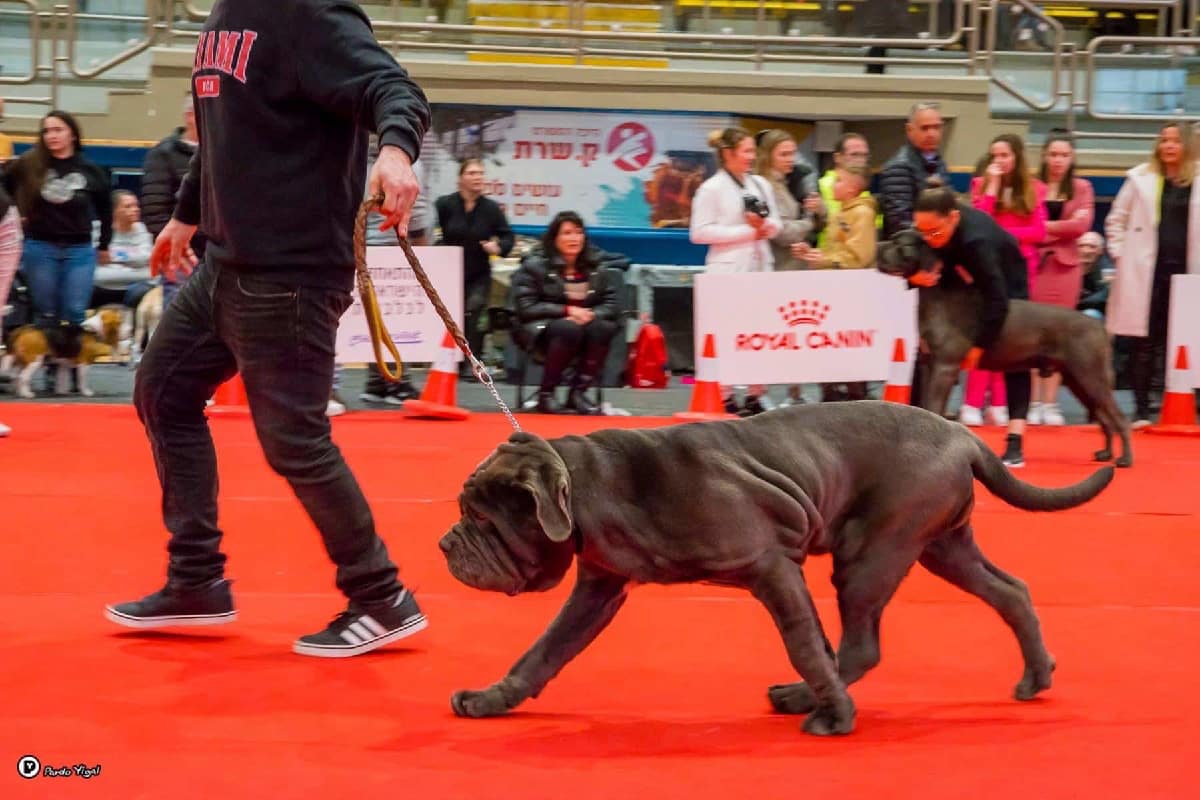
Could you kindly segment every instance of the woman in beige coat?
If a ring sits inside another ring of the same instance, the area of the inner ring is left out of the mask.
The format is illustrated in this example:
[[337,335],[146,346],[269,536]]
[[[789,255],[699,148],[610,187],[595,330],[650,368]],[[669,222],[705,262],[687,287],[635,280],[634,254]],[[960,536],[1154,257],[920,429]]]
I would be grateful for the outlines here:
[[1106,327],[1111,334],[1135,337],[1131,363],[1136,410],[1132,428],[1139,429],[1150,425],[1150,384],[1156,369],[1164,363],[1172,276],[1181,273],[1200,273],[1200,192],[1195,191],[1196,162],[1192,136],[1179,123],[1167,123],[1161,129],[1149,162],[1130,169],[1105,222],[1109,251],[1117,268],[1106,311]]

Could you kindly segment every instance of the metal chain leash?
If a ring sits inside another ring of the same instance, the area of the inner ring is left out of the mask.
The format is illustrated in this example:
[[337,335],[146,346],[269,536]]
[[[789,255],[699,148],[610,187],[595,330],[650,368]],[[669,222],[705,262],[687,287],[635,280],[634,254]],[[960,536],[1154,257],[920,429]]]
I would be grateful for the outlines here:
[[[376,363],[385,380],[395,384],[401,380],[403,362],[395,345],[385,327],[373,283],[366,262],[366,219],[371,212],[382,207],[384,196],[380,194],[363,202],[356,217],[354,231],[354,247],[356,266],[356,282],[366,315]],[[483,363],[473,353],[463,333],[444,304],[426,274],[409,241],[397,233],[398,242],[417,280],[429,298],[434,308],[458,347],[468,360],[475,376],[487,389],[513,428],[519,433],[522,429],[515,416],[501,397],[492,377]],[[397,366],[395,374],[388,369],[382,351],[386,346]]]

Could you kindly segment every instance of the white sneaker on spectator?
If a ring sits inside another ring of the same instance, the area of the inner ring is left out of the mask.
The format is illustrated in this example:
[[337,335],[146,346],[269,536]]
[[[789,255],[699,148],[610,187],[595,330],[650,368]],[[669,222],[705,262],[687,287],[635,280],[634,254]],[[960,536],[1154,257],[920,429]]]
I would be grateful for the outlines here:
[[958,420],[961,424],[971,427],[975,427],[982,426],[983,422],[982,413],[981,409],[979,408],[964,404],[960,408]]
[[1045,425],[1050,426],[1061,426],[1065,425],[1065,419],[1057,403],[1052,403],[1043,405],[1043,420]]
[[0,438],[8,436],[11,431],[11,428],[0,422]]
[[331,398],[328,402],[326,410],[326,417],[332,417],[339,416],[346,413],[347,409],[345,405]]
[[1009,421],[1009,415],[1007,409],[1004,407],[991,406],[989,409],[989,416],[992,424],[996,426],[1006,426]]
[[760,405],[764,411],[772,411],[780,407],[765,393],[759,396],[758,399]]
[[1148,419],[1144,417],[1139,417],[1133,421],[1131,425],[1131,430],[1138,431],[1151,426],[1152,422]]
[[1038,402],[1033,402],[1030,406],[1026,418],[1027,425],[1035,426],[1044,424],[1044,407],[1042,403]]

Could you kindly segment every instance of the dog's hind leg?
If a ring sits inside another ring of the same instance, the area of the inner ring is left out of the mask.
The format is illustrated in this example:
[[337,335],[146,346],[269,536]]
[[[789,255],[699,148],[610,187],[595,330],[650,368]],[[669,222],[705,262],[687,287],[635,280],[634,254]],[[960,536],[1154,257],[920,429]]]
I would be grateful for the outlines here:
[[1117,467],[1128,467],[1133,465],[1133,457],[1130,439],[1130,430],[1128,420],[1116,404],[1111,388],[1111,380],[1104,382],[1093,376],[1083,378],[1064,368],[1062,372],[1064,384],[1084,406],[1100,426],[1104,437],[1104,447],[1093,454],[1096,461],[1108,461],[1113,459],[1112,440],[1114,432],[1121,438],[1121,454],[1115,461]]
[[54,393],[58,396],[64,396],[70,393],[70,366],[66,360],[57,360]]
[[990,563],[975,543],[969,523],[935,540],[925,547],[919,562],[931,572],[963,590],[980,598],[994,609],[1009,626],[1017,638],[1025,664],[1024,673],[1014,692],[1014,698],[1027,701],[1051,686],[1051,675],[1055,667],[1055,661],[1046,650],[1030,594],[1024,583]]
[[748,587],[770,612],[783,638],[791,663],[804,679],[804,686],[809,687],[813,698],[812,707],[802,726],[805,732],[817,735],[849,734],[854,728],[855,708],[838,673],[838,666],[830,655],[803,574],[790,559],[780,555],[764,566],[762,571]]

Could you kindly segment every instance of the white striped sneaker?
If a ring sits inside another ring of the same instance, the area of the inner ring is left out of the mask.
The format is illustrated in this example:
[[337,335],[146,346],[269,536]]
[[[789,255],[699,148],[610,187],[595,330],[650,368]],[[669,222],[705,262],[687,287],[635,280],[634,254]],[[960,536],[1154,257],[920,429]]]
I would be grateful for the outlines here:
[[411,593],[404,588],[390,606],[367,609],[352,603],[322,631],[301,637],[294,643],[293,651],[299,654],[320,657],[348,657],[363,654],[421,631],[427,627],[427,621]]

